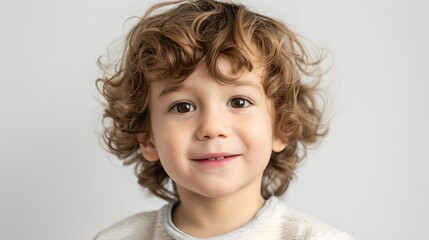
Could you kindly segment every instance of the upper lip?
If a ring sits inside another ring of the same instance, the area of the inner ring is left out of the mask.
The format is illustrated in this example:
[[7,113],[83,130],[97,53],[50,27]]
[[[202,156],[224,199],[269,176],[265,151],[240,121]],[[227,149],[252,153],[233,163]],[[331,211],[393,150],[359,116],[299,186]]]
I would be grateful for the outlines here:
[[239,155],[240,154],[228,153],[208,153],[210,154],[205,154],[197,157],[195,158],[191,158],[191,160],[204,160],[211,159],[215,158],[215,159],[227,157],[231,157]]

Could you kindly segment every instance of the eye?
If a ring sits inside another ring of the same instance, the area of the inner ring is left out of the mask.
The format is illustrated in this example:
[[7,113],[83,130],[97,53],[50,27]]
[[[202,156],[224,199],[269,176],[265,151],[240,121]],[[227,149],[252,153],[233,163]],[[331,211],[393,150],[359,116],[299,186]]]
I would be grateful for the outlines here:
[[195,107],[190,103],[186,102],[182,102],[175,104],[170,110],[170,112],[179,113],[185,113],[195,111]]
[[245,108],[251,105],[251,102],[248,100],[244,98],[238,97],[240,98],[234,98],[229,101],[227,105],[230,107],[235,108]]

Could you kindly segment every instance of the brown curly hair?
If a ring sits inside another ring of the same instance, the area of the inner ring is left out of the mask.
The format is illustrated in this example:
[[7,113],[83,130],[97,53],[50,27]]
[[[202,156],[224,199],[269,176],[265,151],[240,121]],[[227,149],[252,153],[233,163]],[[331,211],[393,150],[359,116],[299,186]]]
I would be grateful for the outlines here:
[[[136,135],[140,133],[150,134],[150,127],[148,103],[151,82],[169,79],[181,82],[194,71],[202,61],[206,61],[211,74],[221,82],[230,82],[235,80],[219,71],[218,61],[220,57],[226,57],[237,71],[244,69],[251,72],[254,68],[254,58],[264,67],[263,85],[266,96],[273,101],[275,112],[275,124],[274,128],[276,136],[286,143],[287,147],[282,152],[273,152],[268,165],[265,169],[261,192],[265,199],[272,195],[281,195],[286,191],[297,167],[305,156],[308,146],[315,143],[328,132],[326,124],[322,124],[323,107],[318,100],[321,92],[317,86],[321,76],[320,67],[324,54],[310,55],[298,37],[283,22],[251,11],[244,5],[210,0],[186,0],[162,3],[152,6],[132,29],[126,39],[126,44],[121,58],[114,67],[114,74],[107,74],[113,66],[99,62],[105,73],[104,77],[96,80],[107,103],[103,120],[109,120],[109,124],[105,125],[104,139],[110,151],[124,161],[125,165],[134,164],[139,184],[154,194],[166,200],[177,199],[177,192],[168,188],[169,178],[159,161],[151,162],[143,158]],[[302,83],[307,78],[317,80],[311,85]]]

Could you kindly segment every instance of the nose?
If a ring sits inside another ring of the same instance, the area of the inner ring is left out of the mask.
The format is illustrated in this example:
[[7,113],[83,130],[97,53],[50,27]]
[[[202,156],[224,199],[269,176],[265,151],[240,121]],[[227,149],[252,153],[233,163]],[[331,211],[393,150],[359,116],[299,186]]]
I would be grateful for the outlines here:
[[231,130],[229,125],[228,120],[226,115],[219,112],[211,111],[207,111],[201,114],[199,125],[197,131],[197,139],[203,141],[209,140],[217,138],[228,138],[231,134]]

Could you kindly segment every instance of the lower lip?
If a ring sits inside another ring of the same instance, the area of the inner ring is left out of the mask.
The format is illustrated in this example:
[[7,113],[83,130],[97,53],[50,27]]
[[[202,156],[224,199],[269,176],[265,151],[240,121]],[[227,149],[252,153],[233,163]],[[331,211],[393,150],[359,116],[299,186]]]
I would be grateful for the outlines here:
[[234,156],[225,157],[224,159],[218,160],[194,160],[192,161],[196,163],[205,166],[210,167],[214,167],[223,166],[236,159],[241,155],[232,155]]

